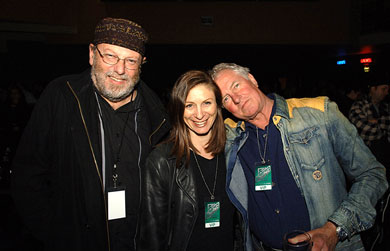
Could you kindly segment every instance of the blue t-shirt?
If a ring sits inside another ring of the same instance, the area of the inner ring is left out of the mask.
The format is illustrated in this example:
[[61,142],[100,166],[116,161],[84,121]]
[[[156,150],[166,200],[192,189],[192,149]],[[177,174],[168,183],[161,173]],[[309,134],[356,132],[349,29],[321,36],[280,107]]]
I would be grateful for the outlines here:
[[[298,229],[306,231],[310,230],[310,221],[307,207],[304,198],[296,184],[293,178],[283,152],[283,146],[280,133],[271,120],[275,112],[275,104],[267,127],[263,130],[249,123],[245,124],[249,135],[248,139],[238,154],[248,183],[248,208],[249,226],[252,233],[255,237],[266,245],[275,248],[282,249],[283,239],[283,235],[289,231]],[[255,191],[255,164],[262,161],[260,154],[271,165],[272,181],[272,190],[262,191]],[[268,126],[268,133],[267,148],[264,157],[264,148],[267,135],[267,128]],[[257,142],[257,129],[258,131],[259,145]],[[273,99],[272,95],[268,96]]]

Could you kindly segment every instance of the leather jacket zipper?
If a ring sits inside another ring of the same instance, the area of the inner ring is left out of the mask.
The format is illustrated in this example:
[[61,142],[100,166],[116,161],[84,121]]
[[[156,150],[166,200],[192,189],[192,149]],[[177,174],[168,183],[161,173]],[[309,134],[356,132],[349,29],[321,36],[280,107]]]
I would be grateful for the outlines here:
[[149,142],[151,146],[152,144],[151,139],[154,134],[159,130],[166,121],[165,117],[162,122],[160,124],[156,129],[156,130],[153,131],[149,137]]

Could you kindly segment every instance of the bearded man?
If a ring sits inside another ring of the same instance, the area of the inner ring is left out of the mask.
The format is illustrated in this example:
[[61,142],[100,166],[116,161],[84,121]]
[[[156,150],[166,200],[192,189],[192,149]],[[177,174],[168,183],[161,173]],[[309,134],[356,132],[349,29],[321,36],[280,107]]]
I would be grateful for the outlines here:
[[94,41],[89,46],[89,61],[91,69],[77,75],[63,76],[51,82],[46,88],[35,107],[30,120],[26,128],[14,160],[12,179],[12,190],[15,203],[27,230],[43,243],[44,250],[135,250],[140,202],[140,171],[149,152],[168,132],[170,128],[168,117],[163,105],[156,94],[140,79],[141,66],[145,60],[145,44],[147,40],[147,34],[141,26],[127,19],[105,18],[96,25]]

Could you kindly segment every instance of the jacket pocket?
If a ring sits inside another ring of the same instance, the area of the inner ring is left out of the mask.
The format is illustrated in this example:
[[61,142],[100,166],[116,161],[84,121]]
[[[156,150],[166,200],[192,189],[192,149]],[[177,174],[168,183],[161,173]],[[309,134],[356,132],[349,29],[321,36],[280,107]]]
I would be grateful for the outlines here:
[[319,127],[313,126],[315,127],[306,128],[299,132],[293,133],[289,135],[290,148],[292,148],[298,162],[303,169],[311,171],[320,169],[324,165],[325,161],[321,147],[320,141],[321,141],[320,133]]

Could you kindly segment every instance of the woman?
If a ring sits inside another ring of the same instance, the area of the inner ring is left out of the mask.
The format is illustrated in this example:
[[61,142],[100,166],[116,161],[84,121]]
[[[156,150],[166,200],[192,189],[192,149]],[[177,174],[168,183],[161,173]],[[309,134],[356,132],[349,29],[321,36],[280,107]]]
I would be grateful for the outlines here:
[[174,85],[168,107],[173,125],[167,142],[157,147],[148,157],[143,172],[142,192],[143,198],[140,227],[140,250],[233,250],[234,243],[234,232],[233,221],[234,209],[225,192],[225,177],[226,173],[225,160],[223,152],[225,143],[225,131],[221,108],[221,94],[219,89],[207,73],[200,71],[188,71],[181,76]]

